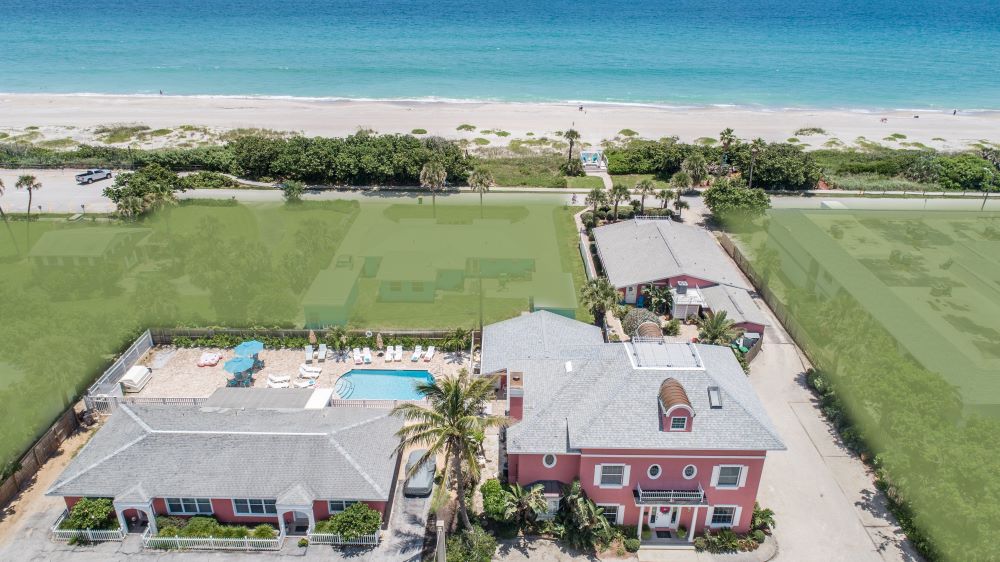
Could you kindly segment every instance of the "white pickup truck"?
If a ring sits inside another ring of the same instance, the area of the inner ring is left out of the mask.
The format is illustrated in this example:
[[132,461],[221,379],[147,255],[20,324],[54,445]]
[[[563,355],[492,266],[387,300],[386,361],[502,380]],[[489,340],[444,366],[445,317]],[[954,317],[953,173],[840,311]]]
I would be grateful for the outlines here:
[[77,184],[89,184],[98,181],[112,178],[112,171],[105,169],[90,169],[76,175],[75,177]]

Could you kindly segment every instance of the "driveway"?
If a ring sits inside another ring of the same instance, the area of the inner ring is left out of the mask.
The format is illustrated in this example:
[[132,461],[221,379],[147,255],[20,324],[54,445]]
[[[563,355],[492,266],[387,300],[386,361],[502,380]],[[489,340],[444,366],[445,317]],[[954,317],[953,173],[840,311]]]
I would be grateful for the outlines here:
[[758,494],[759,503],[776,511],[775,535],[779,548],[778,561],[911,561],[919,559],[885,508],[883,499],[874,486],[874,479],[863,463],[844,447],[817,407],[814,397],[805,384],[804,375],[808,362],[762,301],[757,302],[768,316],[771,324],[765,331],[763,350],[752,363],[750,379],[787,447],[787,451],[769,453]]

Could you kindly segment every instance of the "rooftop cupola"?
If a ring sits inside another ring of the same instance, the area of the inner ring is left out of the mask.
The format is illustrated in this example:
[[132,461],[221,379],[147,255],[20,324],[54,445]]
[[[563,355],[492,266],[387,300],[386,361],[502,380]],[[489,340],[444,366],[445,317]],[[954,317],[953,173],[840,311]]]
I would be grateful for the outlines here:
[[690,431],[694,416],[694,412],[687,394],[682,384],[676,379],[671,377],[666,379],[661,383],[658,395],[661,418],[661,431]]

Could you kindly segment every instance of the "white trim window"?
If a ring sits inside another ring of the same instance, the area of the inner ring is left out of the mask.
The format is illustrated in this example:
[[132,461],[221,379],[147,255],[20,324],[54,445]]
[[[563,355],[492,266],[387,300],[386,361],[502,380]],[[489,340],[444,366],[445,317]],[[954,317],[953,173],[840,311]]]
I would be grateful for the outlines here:
[[235,515],[277,515],[276,500],[260,499],[233,499],[234,511]]
[[213,514],[213,510],[210,499],[206,498],[165,498],[168,514],[175,515],[209,515]]
[[354,500],[328,500],[328,510],[330,514],[334,514],[342,512],[348,508],[351,505],[358,503],[358,501]]
[[694,478],[697,474],[697,466],[693,464],[689,464],[684,467],[682,471],[682,475],[686,480],[690,480]]
[[718,465],[713,468],[713,472],[711,482],[711,486],[720,489],[738,489],[745,486],[749,467],[745,465]]
[[553,468],[557,463],[557,456],[554,454],[545,454],[542,459],[543,465],[547,468]]
[[710,508],[706,518],[706,524],[712,528],[729,528],[738,524],[741,514],[741,507],[734,505],[718,505]]
[[687,424],[688,418],[685,416],[675,416],[670,418],[670,431],[685,431],[687,428]]
[[647,475],[649,478],[654,480],[659,478],[662,473],[662,469],[660,465],[656,464],[651,464],[647,470]]
[[617,525],[621,523],[621,518],[623,514],[622,506],[615,504],[599,504],[596,506],[604,509],[603,514],[608,523]]
[[629,482],[629,475],[630,469],[629,465],[621,464],[598,464],[595,468],[595,485],[604,488],[622,488],[627,486]]

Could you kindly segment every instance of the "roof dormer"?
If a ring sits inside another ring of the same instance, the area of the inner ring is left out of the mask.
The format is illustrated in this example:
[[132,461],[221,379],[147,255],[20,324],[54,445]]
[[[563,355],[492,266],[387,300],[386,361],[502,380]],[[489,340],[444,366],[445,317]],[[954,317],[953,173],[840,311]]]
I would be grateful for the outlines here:
[[658,396],[661,418],[661,431],[691,431],[694,416],[694,412],[684,387],[679,381],[672,377],[666,379],[661,383]]

